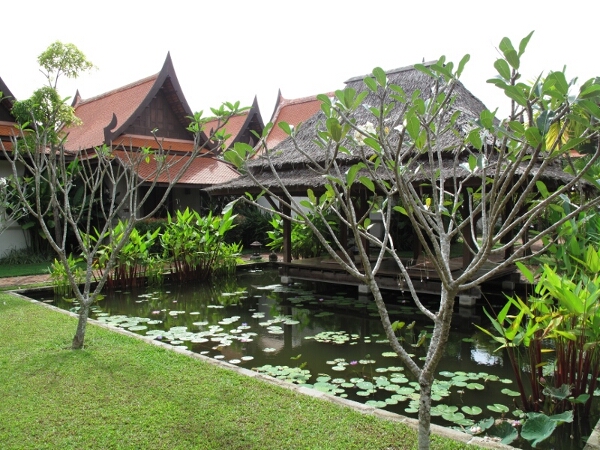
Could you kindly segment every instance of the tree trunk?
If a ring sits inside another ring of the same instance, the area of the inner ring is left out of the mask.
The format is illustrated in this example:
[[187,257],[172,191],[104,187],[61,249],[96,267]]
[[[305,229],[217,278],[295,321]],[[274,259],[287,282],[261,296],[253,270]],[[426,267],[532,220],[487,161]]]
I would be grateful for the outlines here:
[[429,450],[430,446],[430,434],[431,416],[430,412],[431,406],[431,388],[433,381],[432,377],[429,377],[424,374],[419,380],[420,389],[419,408],[418,417],[419,421],[418,432],[418,446],[419,450]]
[[90,305],[88,301],[86,301],[81,303],[81,306],[79,312],[78,323],[75,335],[72,342],[72,350],[78,350],[83,348],[88,317],[89,317],[89,313]]

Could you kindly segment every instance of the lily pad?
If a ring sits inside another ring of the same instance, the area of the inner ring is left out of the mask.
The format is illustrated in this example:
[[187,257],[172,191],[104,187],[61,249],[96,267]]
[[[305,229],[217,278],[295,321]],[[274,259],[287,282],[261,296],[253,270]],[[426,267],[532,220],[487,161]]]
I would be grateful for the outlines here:
[[516,397],[520,396],[520,393],[516,391],[506,388],[505,388],[501,390],[501,393],[511,396]]
[[509,410],[510,409],[506,406],[505,405],[496,403],[496,404],[491,405],[487,405],[487,408],[492,411],[498,413],[503,414],[508,412]]
[[469,407],[471,406],[464,406],[460,409],[466,414],[471,415],[478,415],[482,413],[482,409],[479,407],[475,406]]

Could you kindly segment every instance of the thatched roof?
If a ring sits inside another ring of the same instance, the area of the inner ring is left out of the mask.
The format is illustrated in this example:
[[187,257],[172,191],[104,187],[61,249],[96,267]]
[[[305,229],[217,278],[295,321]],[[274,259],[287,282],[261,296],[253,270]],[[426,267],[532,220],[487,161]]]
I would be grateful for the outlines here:
[[[299,151],[290,138],[284,140],[270,151],[272,163],[290,193],[305,194],[307,187],[317,191],[329,181],[309,167],[307,155],[316,162],[324,162],[331,156],[316,142],[317,130],[325,128],[325,113],[319,111],[303,123],[296,133],[296,142],[306,155]],[[455,99],[446,122],[437,127],[442,130],[455,110],[461,112],[454,125],[438,137],[436,144],[448,153],[448,160],[443,162],[442,172],[448,178],[456,176],[462,178],[468,176],[469,172],[454,163],[455,151],[463,142],[463,138],[473,129],[473,122],[479,118],[481,112],[487,109],[484,104],[462,85],[459,81],[454,88],[453,95]],[[435,81],[412,66],[390,70],[387,74],[389,83],[401,86],[408,99],[418,90],[421,98],[426,99],[433,94]],[[246,175],[225,184],[212,187],[206,190],[212,195],[239,195],[245,192],[259,192],[256,184]],[[268,165],[266,157],[261,155],[249,162],[247,168],[265,186],[276,192],[280,191]],[[372,113],[366,108],[378,105],[378,99],[371,91],[363,103],[364,108],[359,108],[351,115],[359,127],[374,121]],[[385,121],[390,124],[388,138],[392,144],[398,141],[399,133],[393,128],[401,122],[401,108],[397,107]],[[416,182],[430,180],[432,170],[426,160],[422,164],[418,171],[409,175]],[[368,89],[363,81],[366,76],[360,76],[345,81],[348,87],[360,92]],[[336,160],[340,166],[349,166],[358,161],[359,155],[351,154],[338,154]],[[557,166],[550,170],[549,177],[562,182],[570,178]],[[357,151],[357,145],[347,147],[352,151]],[[428,66],[434,63],[433,62],[423,64]]]

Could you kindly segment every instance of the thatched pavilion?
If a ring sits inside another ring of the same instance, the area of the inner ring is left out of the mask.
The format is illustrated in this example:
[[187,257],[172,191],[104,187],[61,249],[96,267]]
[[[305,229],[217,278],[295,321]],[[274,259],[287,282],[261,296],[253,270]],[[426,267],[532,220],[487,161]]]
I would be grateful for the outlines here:
[[[306,154],[298,151],[290,138],[286,139],[270,150],[271,161],[286,189],[292,194],[299,197],[305,196],[309,187],[317,196],[324,191],[329,180],[311,168],[310,159],[321,164],[328,156],[316,142],[316,131],[324,126],[325,116],[321,110],[304,122],[296,132],[296,141]],[[448,127],[448,131],[440,136],[437,142],[448,156],[441,170],[447,173],[448,177],[467,177],[467,169],[461,169],[456,160],[463,157],[457,151],[463,142],[463,138],[473,129],[473,124],[487,107],[459,82],[454,87],[455,100],[451,108],[459,114],[454,124]],[[334,263],[322,258],[311,260],[291,260],[291,225],[284,222],[284,255],[283,266],[285,274],[294,278],[314,279],[338,283],[354,284],[353,279]],[[432,91],[434,80],[412,66],[387,71],[388,82],[402,87],[407,97],[419,90],[424,97]],[[411,277],[417,280],[416,289],[424,292],[438,292],[440,281],[435,279],[435,273],[429,268],[418,244],[413,247],[413,257],[406,263],[411,266]],[[262,189],[247,175],[223,184],[206,189],[212,195],[243,195],[247,192],[258,194]],[[265,158],[259,156],[247,164],[247,169],[264,187],[279,195],[282,191]],[[381,288],[402,289],[396,268],[391,267],[387,272],[384,267],[378,275]],[[440,170],[438,166],[431,168],[425,155],[421,172],[409,174],[413,184],[423,187],[429,180],[432,170]],[[567,180],[569,176],[558,166],[551,169],[548,178],[549,188]],[[453,270],[459,271],[471,261],[471,254],[468,249],[471,242],[464,242],[463,257],[452,260]],[[351,114],[357,125],[365,125],[373,117],[366,108],[359,108]],[[351,153],[337,155],[337,164],[350,166],[359,161],[359,157]],[[349,79],[345,85],[361,93],[366,89],[363,76]],[[353,195],[358,199],[366,199],[367,189],[356,182]],[[375,104],[374,94],[370,93],[362,103],[366,106]],[[391,112],[390,122],[394,122],[402,113],[400,107]],[[347,230],[341,229],[340,241],[346,244]],[[511,273],[514,269],[510,268],[497,274],[503,276]],[[469,210],[462,210],[463,215],[470,215]],[[278,205],[271,201],[273,208],[277,211]],[[360,205],[366,205],[366,201],[359,201]],[[471,236],[471,232],[465,232],[465,236]],[[285,215],[289,211],[281,210]]]

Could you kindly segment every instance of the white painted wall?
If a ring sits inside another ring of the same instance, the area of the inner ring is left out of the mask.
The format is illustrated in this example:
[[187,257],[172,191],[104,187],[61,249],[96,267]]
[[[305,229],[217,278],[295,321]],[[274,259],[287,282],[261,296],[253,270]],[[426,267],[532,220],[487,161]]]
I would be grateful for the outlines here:
[[[0,258],[12,249],[21,249],[27,247],[27,231],[24,231],[16,222],[10,223],[5,230],[4,226],[6,219],[4,212],[0,210],[0,220],[3,224],[2,228],[5,231],[0,234]],[[9,162],[4,160],[0,160],[0,178],[6,177],[12,175],[12,170]],[[18,175],[22,175],[23,169],[21,168]]]

